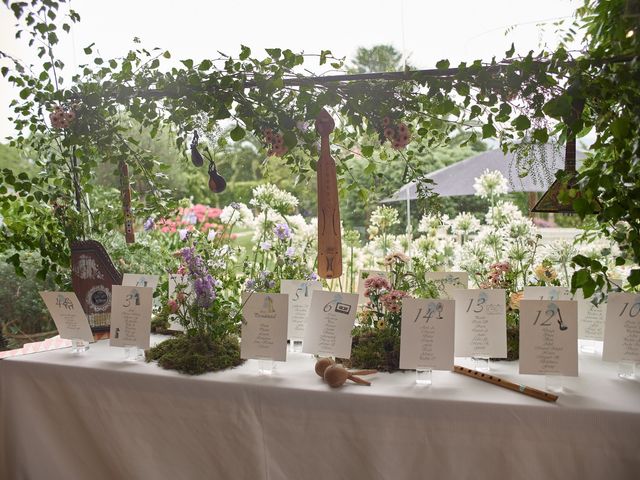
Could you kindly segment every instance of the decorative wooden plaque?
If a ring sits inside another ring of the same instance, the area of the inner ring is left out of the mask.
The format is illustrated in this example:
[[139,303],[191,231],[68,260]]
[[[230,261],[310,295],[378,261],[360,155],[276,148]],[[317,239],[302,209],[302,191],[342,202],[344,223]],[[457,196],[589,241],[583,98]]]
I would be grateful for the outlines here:
[[320,277],[328,279],[340,277],[342,273],[342,254],[340,216],[336,169],[335,162],[330,154],[329,137],[335,126],[334,121],[326,110],[322,110],[317,117],[315,127],[321,138],[321,153],[317,168],[318,224],[318,273]]
[[74,241],[71,246],[72,284],[74,290],[84,310],[93,331],[101,331],[108,330],[110,325],[111,299],[112,285],[122,285],[122,275],[115,267],[102,244],[94,240]]

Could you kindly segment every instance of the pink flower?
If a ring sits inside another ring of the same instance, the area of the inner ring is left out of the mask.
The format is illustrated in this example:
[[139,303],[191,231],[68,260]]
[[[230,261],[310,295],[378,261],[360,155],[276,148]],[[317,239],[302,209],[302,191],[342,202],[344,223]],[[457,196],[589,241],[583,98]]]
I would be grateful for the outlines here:
[[168,307],[170,312],[175,314],[178,311],[179,307],[179,306],[176,300],[172,299],[170,299],[167,303]]

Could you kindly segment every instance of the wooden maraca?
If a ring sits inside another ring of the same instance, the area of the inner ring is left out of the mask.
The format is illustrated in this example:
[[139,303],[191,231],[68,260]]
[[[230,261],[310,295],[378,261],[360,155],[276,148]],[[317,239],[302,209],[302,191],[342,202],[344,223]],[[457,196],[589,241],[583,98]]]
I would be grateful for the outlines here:
[[342,386],[348,379],[358,384],[370,386],[371,383],[354,375],[353,373],[363,374],[376,373],[376,370],[368,371],[364,370],[352,373],[346,369],[341,365],[334,364],[327,367],[324,372],[324,380],[328,383],[330,387],[335,388]]
[[335,364],[334,360],[330,358],[326,357],[324,358],[319,358],[316,363],[315,368],[315,370],[316,374],[322,378],[324,378],[324,374],[326,369],[331,366]]

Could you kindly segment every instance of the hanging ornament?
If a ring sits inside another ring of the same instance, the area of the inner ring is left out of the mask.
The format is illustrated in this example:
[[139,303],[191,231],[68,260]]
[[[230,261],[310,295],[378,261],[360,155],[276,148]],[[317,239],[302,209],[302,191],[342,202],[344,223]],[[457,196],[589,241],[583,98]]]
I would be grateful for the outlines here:
[[330,154],[330,145],[329,136],[335,127],[335,122],[324,108],[317,117],[315,127],[321,138],[321,152],[317,167],[318,226],[318,273],[320,277],[326,279],[337,278],[342,275],[342,253],[340,216],[336,169],[336,164]]
[[223,192],[226,188],[226,181],[218,172],[214,161],[210,158],[209,171],[209,188],[212,192],[217,193]]
[[197,148],[199,137],[197,131],[194,131],[194,136],[190,146],[191,148],[191,156],[192,162],[196,167],[200,167],[204,164],[204,160]]

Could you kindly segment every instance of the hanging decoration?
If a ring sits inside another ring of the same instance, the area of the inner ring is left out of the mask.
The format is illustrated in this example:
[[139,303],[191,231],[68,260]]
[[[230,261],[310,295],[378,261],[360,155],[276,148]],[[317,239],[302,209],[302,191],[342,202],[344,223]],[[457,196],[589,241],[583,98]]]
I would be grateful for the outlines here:
[[321,278],[329,279],[341,277],[342,273],[342,253],[340,216],[337,181],[336,164],[330,153],[330,145],[329,136],[335,127],[335,122],[327,111],[322,109],[317,117],[315,127],[321,138],[321,152],[317,167],[318,230],[318,273]]
[[197,148],[199,137],[197,131],[194,131],[193,139],[190,146],[191,150],[191,159],[194,166],[199,167],[203,166],[204,160]]
[[134,223],[134,219],[131,208],[131,197],[130,180],[128,166],[123,160],[119,164],[121,195],[124,220],[125,242],[129,244],[135,243]]

